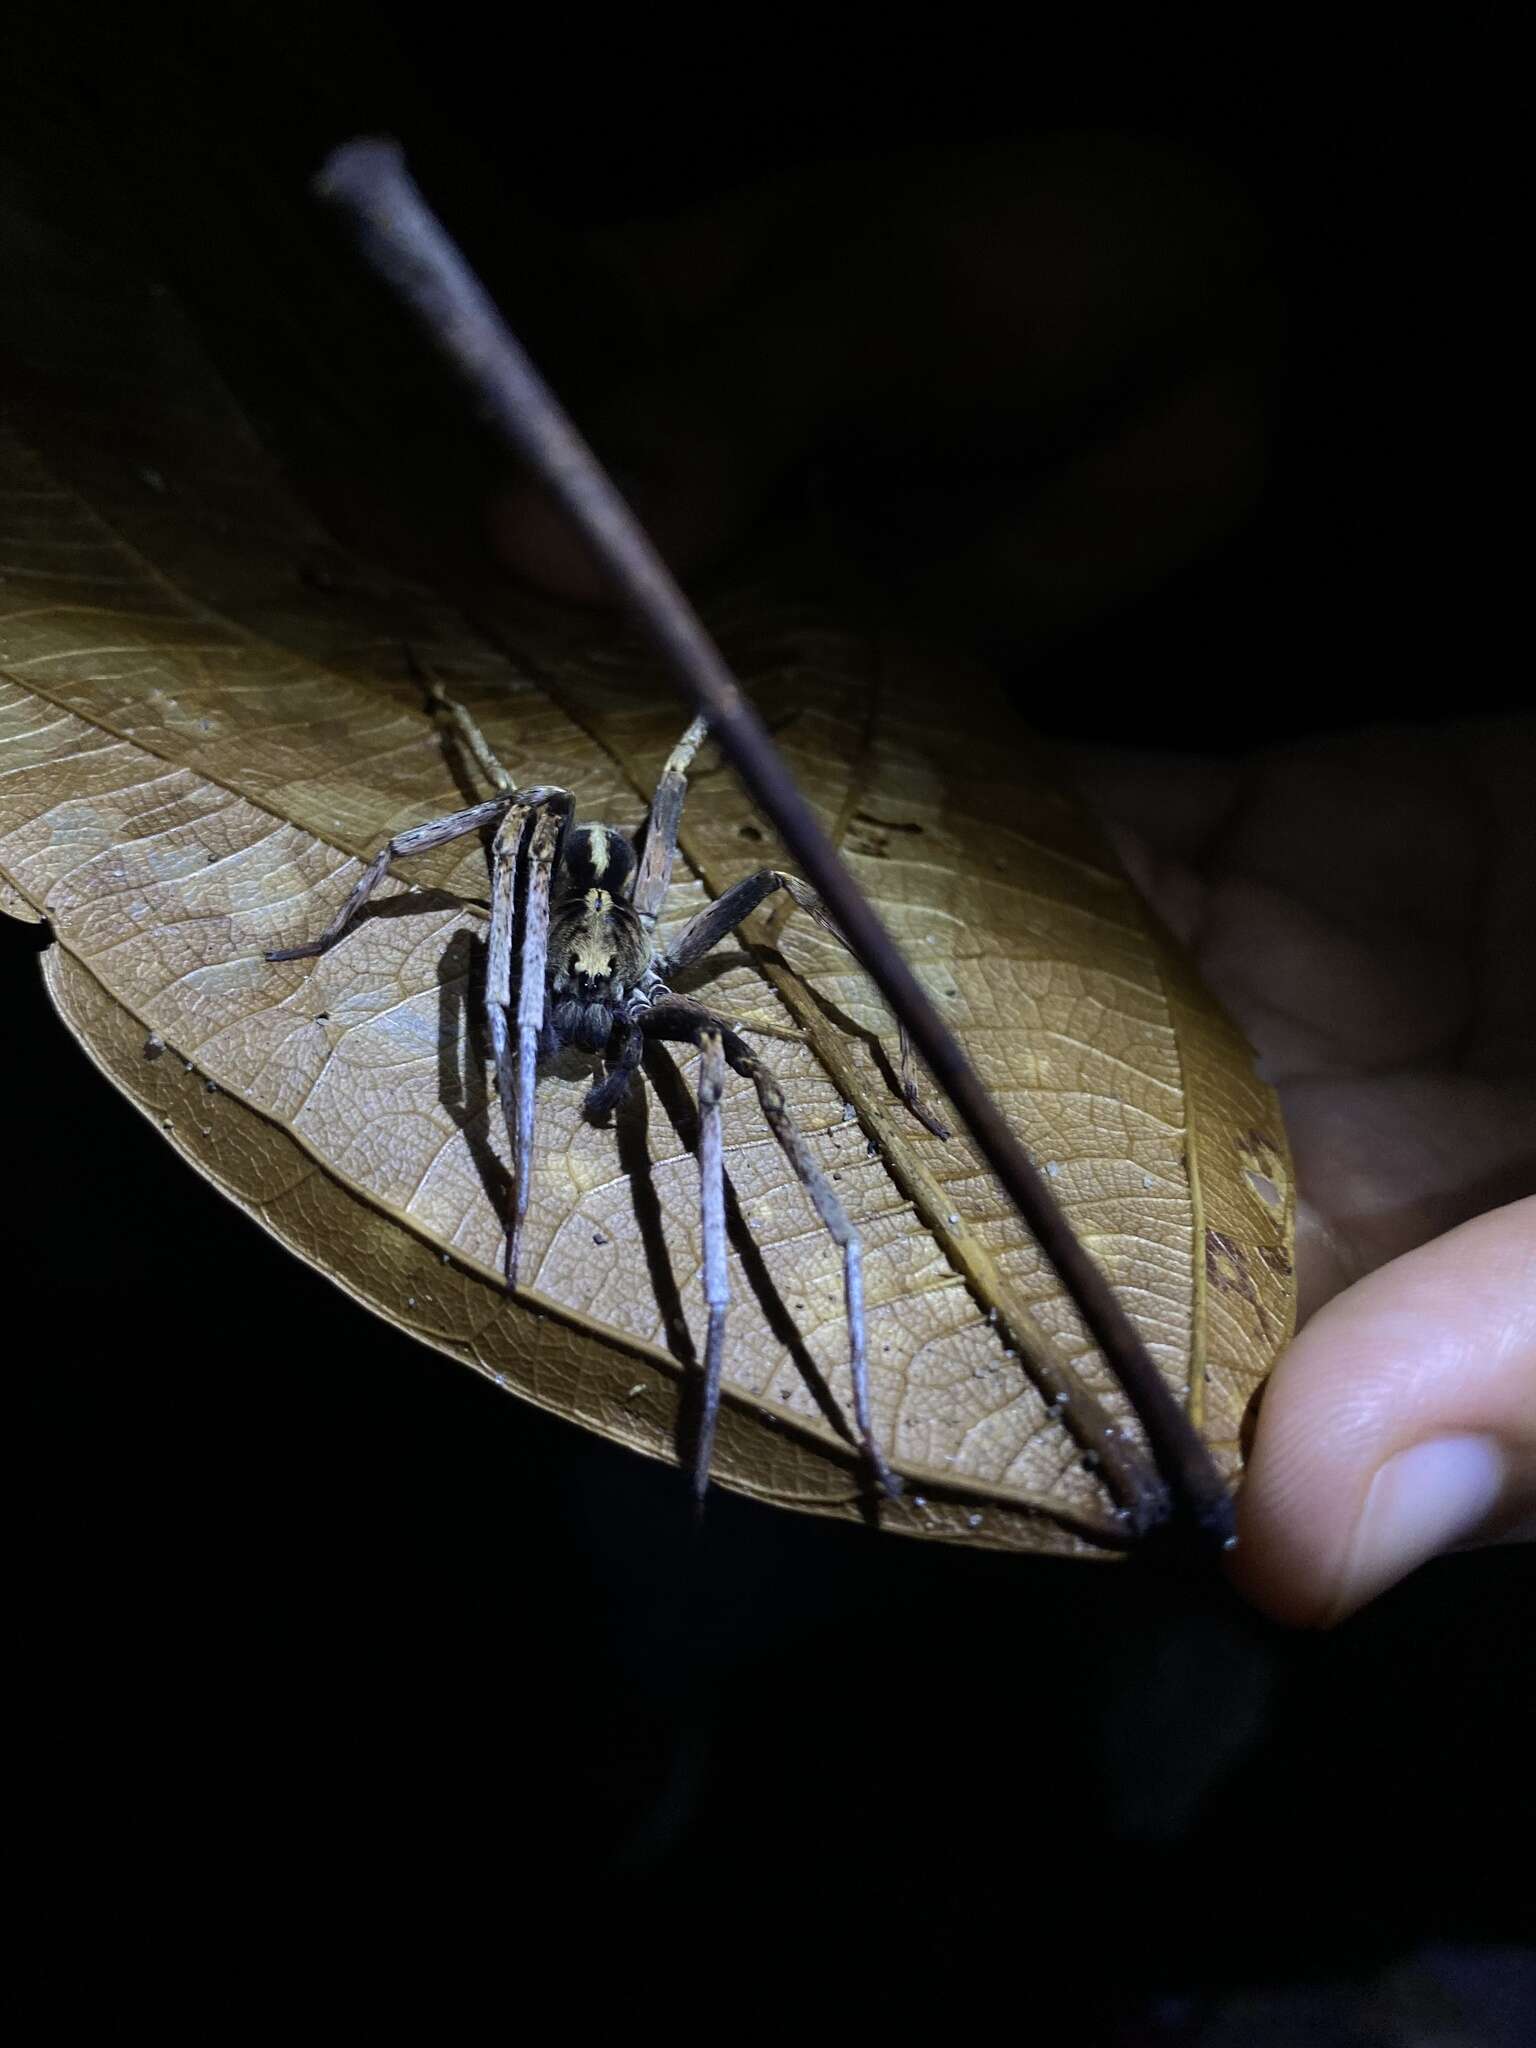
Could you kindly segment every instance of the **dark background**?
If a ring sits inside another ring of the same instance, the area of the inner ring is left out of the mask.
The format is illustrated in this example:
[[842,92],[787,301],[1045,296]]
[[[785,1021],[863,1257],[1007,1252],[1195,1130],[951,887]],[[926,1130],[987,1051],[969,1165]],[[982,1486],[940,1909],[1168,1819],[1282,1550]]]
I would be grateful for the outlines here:
[[[51,1014],[34,968],[41,933],[3,929],[12,1373],[21,1390],[21,1681],[27,1865],[44,1923],[173,1921],[213,1957],[255,1938],[304,1955],[357,1913],[418,1933],[444,1909],[515,1985],[546,1966],[562,1924],[600,1977],[644,1958],[644,2018],[687,2017],[704,1958],[765,2018],[798,2014],[811,1986],[838,1986],[872,2024],[886,2002],[942,1990],[959,2016],[1001,1996],[1009,2030],[1058,2008],[1049,2039],[1144,2041],[1513,2041],[1516,1982],[1530,1964],[1530,1887],[1508,1864],[1530,1822],[1528,1552],[1443,1559],[1326,1639],[1283,1635],[1199,1574],[959,1555],[714,1498],[700,1539],[678,1478],[525,1408],[368,1316],[217,1199],[92,1070]],[[888,29],[797,34],[763,16],[698,29],[478,17],[453,6],[296,14],[25,10],[12,30],[10,150],[33,172],[67,131],[162,172],[238,146],[295,216],[318,149],[356,129],[392,128],[453,195],[471,247],[496,235],[465,164],[484,160],[552,231],[690,202],[755,175],[830,157],[1092,126],[1169,136],[1234,171],[1261,207],[1290,326],[1269,490],[1246,530],[1159,593],[1015,677],[1036,721],[1078,738],[1209,747],[1211,692],[1229,685],[1219,744],[1235,747],[1386,717],[1442,718],[1521,702],[1494,628],[1502,397],[1485,348],[1489,193],[1464,84],[1446,55],[1201,44],[1183,32],[1046,45],[1032,25],[998,44],[945,15],[904,48]]]

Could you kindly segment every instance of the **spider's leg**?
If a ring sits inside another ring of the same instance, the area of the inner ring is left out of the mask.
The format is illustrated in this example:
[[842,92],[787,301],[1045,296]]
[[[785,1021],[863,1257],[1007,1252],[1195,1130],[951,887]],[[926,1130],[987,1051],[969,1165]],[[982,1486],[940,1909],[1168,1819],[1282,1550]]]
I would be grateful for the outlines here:
[[918,1083],[912,1045],[905,1023],[898,1019],[899,1065],[899,1091],[909,1110],[927,1130],[942,1140],[948,1140],[952,1134],[950,1127],[930,1108],[922,1094]]
[[469,712],[446,692],[437,675],[419,659],[411,644],[406,643],[404,649],[407,665],[436,712],[447,714],[457,726],[460,740],[489,782],[499,791],[510,797],[515,793],[515,785]]
[[654,966],[664,980],[668,980],[716,947],[770,896],[783,889],[824,929],[841,943],[841,936],[816,891],[797,877],[765,867],[735,884],[691,919],[664,953],[658,954]]
[[498,797],[398,834],[368,864],[340,911],[318,939],[292,947],[267,950],[264,957],[269,961],[286,961],[324,954],[343,934],[381,881],[394,860],[423,852],[499,820],[507,808],[508,798]]
[[[856,958],[816,891],[800,878],[767,867],[737,883],[690,920],[667,951],[656,958],[656,971],[668,981],[721,942],[770,896],[783,889],[824,930]],[[900,1049],[900,1095],[914,1115],[936,1136],[947,1139],[951,1132],[927,1106],[916,1082],[911,1046],[904,1026],[898,1022]]]
[[[514,1288],[530,1188],[534,1122],[536,1067],[546,999],[545,977],[552,879],[573,802],[568,792],[554,788],[534,788],[515,792],[493,846],[493,884],[486,984],[486,1012],[512,1163],[513,1193],[505,1250],[506,1284]],[[512,998],[514,934],[519,870],[526,870],[517,995],[515,1061],[509,1027]]]
[[735,1052],[727,1040],[726,1053],[733,1068],[752,1079],[766,1121],[830,1236],[843,1253],[846,1310],[850,1342],[850,1367],[857,1431],[875,1476],[888,1495],[899,1496],[901,1485],[889,1468],[873,1436],[869,1386],[861,1239],[792,1117],[777,1078],[772,1069],[738,1040]]
[[582,1105],[584,1115],[595,1121],[599,1120],[622,1100],[643,1057],[645,1038],[639,1022],[632,1017],[627,1020],[625,1042],[617,1058],[611,1062],[606,1075],[590,1089]]
[[515,785],[478,726],[464,706],[448,696],[434,678],[428,677],[425,681],[429,696],[436,707],[451,717],[467,750],[488,780],[495,788],[509,796],[514,793]]
[[699,1150],[704,1291],[708,1312],[702,1409],[694,1459],[693,1486],[696,1504],[703,1506],[719,1412],[726,1316],[730,1297],[727,1268],[721,1103],[726,1068],[721,1033],[706,1029],[698,1034],[702,1058],[698,1089],[700,1121]]
[[630,892],[631,905],[651,929],[664,902],[677,849],[679,825],[687,790],[686,773],[707,732],[707,721],[701,717],[694,720],[670,754],[662,772],[651,805],[644,844]]
[[[647,1036],[680,1039],[702,1045],[705,1035],[717,1035],[729,1067],[753,1081],[766,1122],[825,1228],[843,1253],[846,1314],[849,1328],[850,1366],[857,1434],[878,1484],[894,1498],[901,1490],[874,1437],[870,1402],[861,1243],[860,1236],[792,1117],[777,1077],[728,1024],[690,999],[670,997],[644,1013],[643,1024]],[[717,1325],[711,1302],[711,1337]],[[723,1327],[724,1299],[722,1292],[720,1320]]]

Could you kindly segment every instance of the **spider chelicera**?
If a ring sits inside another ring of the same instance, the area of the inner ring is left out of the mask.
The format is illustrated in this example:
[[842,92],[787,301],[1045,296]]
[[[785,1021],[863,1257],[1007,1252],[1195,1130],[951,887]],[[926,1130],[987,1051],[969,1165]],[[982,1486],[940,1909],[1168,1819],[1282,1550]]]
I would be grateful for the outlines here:
[[[553,786],[515,787],[468,713],[434,689],[436,704],[453,717],[471,753],[499,792],[495,797],[398,834],[371,860],[330,926],[314,941],[265,953],[274,963],[320,955],[342,937],[394,862],[494,825],[485,1007],[513,1165],[505,1247],[505,1283],[515,1288],[530,1185],[537,1061],[571,1045],[601,1060],[607,1069],[585,1097],[584,1112],[594,1119],[617,1107],[652,1040],[691,1042],[701,1054],[698,1088],[704,1295],[708,1310],[702,1405],[694,1457],[694,1492],[705,1490],[719,1407],[728,1289],[721,1102],[727,1066],[752,1081],[765,1120],[826,1229],[842,1252],[856,1431],[875,1480],[892,1495],[900,1490],[872,1434],[860,1236],[792,1118],[777,1077],[727,1020],[669,988],[669,981],[720,943],[773,893],[783,890],[840,943],[845,943],[814,889],[795,876],[766,867],[737,883],[688,922],[665,949],[657,951],[653,935],[673,869],[689,767],[706,733],[705,721],[696,719],[670,754],[659,780],[638,850],[627,835],[606,823],[575,824],[572,792]],[[903,1033],[901,1094],[916,1116],[939,1135],[947,1135],[919,1100]]]

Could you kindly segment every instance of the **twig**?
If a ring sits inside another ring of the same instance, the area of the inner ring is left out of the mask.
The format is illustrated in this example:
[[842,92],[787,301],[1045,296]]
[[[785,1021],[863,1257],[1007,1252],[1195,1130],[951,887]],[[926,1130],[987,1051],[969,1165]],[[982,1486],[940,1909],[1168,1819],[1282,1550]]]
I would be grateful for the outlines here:
[[[1133,1405],[1168,1489],[1206,1537],[1225,1546],[1234,1541],[1233,1505],[1209,1451],[1159,1373],[1136,1330],[962,1051],[820,827],[756,711],[743,694],[661,557],[500,316],[476,276],[422,199],[394,142],[374,139],[349,142],[329,157],[316,182],[316,192],[348,218],[364,258],[395,292],[468,387],[479,416],[538,474],[586,540],[595,558],[689,694],[751,795],[828,907],[1051,1263]],[[1134,1519],[1147,1528],[1167,1514],[1167,1494],[1150,1481]]]

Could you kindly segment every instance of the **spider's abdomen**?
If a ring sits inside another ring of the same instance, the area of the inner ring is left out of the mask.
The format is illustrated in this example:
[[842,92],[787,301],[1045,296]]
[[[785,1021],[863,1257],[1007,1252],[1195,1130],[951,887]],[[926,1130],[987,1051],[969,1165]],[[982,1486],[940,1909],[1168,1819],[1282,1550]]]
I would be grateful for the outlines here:
[[567,836],[562,862],[560,885],[561,895],[599,889],[614,897],[621,895],[635,865],[635,853],[630,840],[615,828],[600,823],[575,827]]

